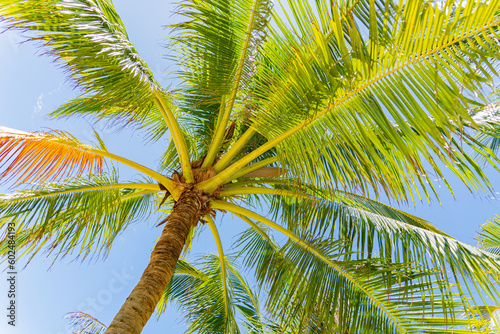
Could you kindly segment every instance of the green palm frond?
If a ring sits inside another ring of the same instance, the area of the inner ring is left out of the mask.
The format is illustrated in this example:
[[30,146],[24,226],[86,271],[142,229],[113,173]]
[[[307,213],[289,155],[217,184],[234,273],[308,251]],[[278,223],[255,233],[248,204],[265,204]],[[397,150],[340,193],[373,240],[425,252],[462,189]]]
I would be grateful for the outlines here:
[[[157,311],[160,315],[165,309],[168,302],[174,301],[185,314],[189,327],[186,333],[239,333],[243,332],[242,324],[250,333],[263,333],[258,300],[231,260],[227,257],[223,260],[226,268],[226,275],[222,275],[220,257],[213,255],[208,255],[195,262],[200,269],[181,258],[177,264],[173,277],[157,307]],[[241,318],[243,323],[238,324]],[[227,279],[222,281],[223,276]]]
[[[496,9],[497,2],[479,2],[463,7],[456,2],[447,1],[442,9],[427,1],[410,1],[399,5],[389,1],[355,1],[352,7],[331,5],[325,1],[317,1],[319,8],[309,8],[309,3],[289,2],[296,18],[289,24],[281,23],[275,14],[278,25],[262,50],[262,65],[258,72],[261,106],[253,112],[254,128],[269,139],[268,143],[245,158],[246,163],[268,149],[276,147],[283,165],[294,175],[303,175],[308,182],[323,186],[327,183],[350,190],[383,192],[400,200],[407,200],[411,188],[433,189],[429,175],[429,166],[438,176],[442,175],[436,161],[442,161],[472,187],[489,186],[478,164],[468,158],[459,140],[466,127],[477,128],[468,111],[487,104],[483,92],[488,87],[484,83],[495,75],[500,55],[496,46],[497,27],[500,22]],[[297,31],[289,28],[292,22],[298,25]],[[479,142],[471,140],[468,144],[482,146]],[[368,27],[357,26],[364,21]]]
[[[308,187],[300,184],[300,181],[289,179],[264,179],[258,180],[240,181],[227,185],[220,190],[220,195],[229,199],[235,195],[248,201],[255,200],[262,202],[264,201],[270,204],[270,212],[276,219],[280,218],[289,221],[289,226],[292,226],[293,217],[299,217],[297,224],[303,223],[308,224],[310,217],[302,220],[304,214],[317,205],[319,200],[327,198],[332,202],[340,203],[346,207],[350,207],[366,211],[399,221],[406,224],[424,229],[448,237],[446,233],[436,228],[433,224],[426,220],[390,206],[379,201],[357,194],[340,190],[333,190],[322,188]],[[273,187],[265,187],[266,184]],[[328,224],[326,221],[321,224]],[[266,198],[261,199],[262,195]]]
[[[328,256],[336,256],[346,262],[353,261],[364,261],[379,257],[385,265],[403,263],[416,265],[420,271],[432,273],[418,278],[421,284],[425,283],[431,289],[437,289],[442,293],[449,290],[463,297],[465,293],[476,297],[469,299],[455,300],[456,306],[450,307],[450,315],[444,308],[442,317],[455,317],[470,305],[482,304],[481,297],[487,295],[497,302],[499,296],[494,287],[500,272],[500,267],[498,257],[486,251],[460,242],[448,236],[434,227],[430,223],[401,211],[363,197],[340,191],[336,192],[315,189],[316,198],[306,194],[294,197],[284,192],[278,197],[272,210],[283,220],[287,227],[282,227],[256,214],[252,216],[286,234],[293,243],[324,265]],[[264,258],[271,248],[246,241],[247,247],[255,250],[260,249],[263,253],[253,256],[247,263],[261,262],[272,267],[279,267],[280,264]],[[229,204],[222,205],[214,202],[211,207],[227,210],[240,215],[251,212]],[[448,292],[442,298],[443,307],[452,299],[452,292]],[[333,239],[343,243],[340,252],[335,252],[335,243]],[[262,231],[257,231],[262,242],[270,242],[270,238],[264,238]],[[306,254],[296,254],[297,261],[305,261]],[[268,281],[257,274],[263,284]],[[285,295],[283,301],[292,298]],[[271,258],[279,262],[276,255]],[[348,272],[353,264],[346,267]],[[332,266],[332,270],[340,270]],[[278,272],[286,272],[285,268]],[[313,282],[313,286],[320,283]],[[426,305],[431,308],[435,306]]]
[[107,327],[95,318],[85,313],[76,311],[78,312],[71,312],[65,315],[65,319],[69,319],[72,332],[72,334],[102,334],[106,331]]
[[[250,101],[249,97],[255,64],[255,53],[265,36],[271,3],[267,0],[236,0],[208,1],[190,0],[180,4],[179,12],[186,20],[172,26],[174,34],[171,46],[176,52],[174,60],[179,63],[182,69],[179,74],[182,80],[181,108],[194,117],[188,124],[195,129],[196,135],[209,143],[216,128],[217,120],[220,119],[221,127],[220,132],[224,133],[229,118],[222,124],[222,116],[225,108],[234,114],[241,114]],[[222,105],[222,101],[228,102]],[[236,134],[240,131],[236,128]]]
[[490,332],[494,333],[498,333],[498,324],[500,324],[500,307],[496,306],[486,306],[481,306],[475,307],[470,311],[475,317],[478,321],[475,326],[476,327],[470,326],[470,330],[481,330],[486,331],[490,330]]
[[482,144],[490,149],[497,155],[500,148],[500,92],[497,85],[489,96],[488,99],[490,103],[483,108],[479,108],[473,111],[471,115],[475,122],[481,127],[482,131],[477,135],[478,139]]
[[0,11],[0,20],[6,22],[7,26],[23,31],[28,29],[27,37],[38,42],[46,54],[53,56],[67,72],[77,87],[83,91],[82,95],[62,106],[51,115],[54,117],[75,115],[90,115],[100,119],[104,118],[115,122],[119,119],[125,122],[141,122],[150,112],[155,113],[153,106],[153,91],[159,89],[151,71],[129,40],[123,23],[109,0],[41,0],[5,0]]
[[479,246],[486,249],[486,250],[500,256],[500,216],[496,216],[498,217],[494,218],[482,225],[479,234],[477,238]]
[[[325,188],[321,188],[302,186],[297,186],[298,182],[291,180],[288,183],[284,182],[273,184],[273,189],[277,192],[273,195],[267,195],[267,199],[271,204],[271,208],[270,212],[276,217],[280,216],[283,220],[288,222],[289,228],[293,225],[292,220],[296,219],[295,224],[308,227],[312,221],[317,221],[319,225],[315,227],[322,230],[326,230],[331,221],[339,217],[344,208],[350,210],[354,213],[358,210],[366,212],[397,221],[407,225],[427,230],[436,234],[448,237],[448,235],[434,226],[431,222],[376,200],[355,193],[338,190],[332,190]],[[328,208],[319,208],[326,202],[330,203],[332,206]],[[262,188],[254,187],[256,192]],[[285,196],[274,196],[281,193]],[[322,213],[315,212],[317,210],[321,211]]]
[[[337,238],[351,241],[346,245],[345,251],[356,251],[361,258],[370,258],[375,252],[395,263],[410,263],[415,262],[426,267],[430,270],[436,270],[440,268],[449,268],[452,273],[462,275],[473,278],[477,284],[476,288],[486,293],[495,293],[492,287],[496,283],[495,275],[499,274],[500,266],[498,257],[479,248],[468,245],[450,237],[426,221],[364,197],[340,191],[334,192],[315,189],[316,198],[301,198],[300,200],[283,196],[275,196],[276,200],[272,211],[280,215],[284,223],[292,231],[296,233],[307,231],[321,238]],[[466,290],[468,285],[463,285]]]
[[5,236],[6,229],[10,225],[15,227],[16,239],[16,246],[20,250],[19,254],[26,254],[32,257],[41,250],[63,257],[77,252],[77,256],[87,257],[91,253],[100,253],[107,254],[116,236],[131,223],[147,216],[151,210],[152,202],[157,191],[157,185],[145,183],[118,183],[118,174],[114,172],[109,175],[95,175],[88,178],[81,177],[69,179],[65,182],[48,184],[42,184],[35,188],[18,192],[0,197],[0,231],[3,231],[4,236],[0,242],[0,253],[4,254],[8,249],[8,241]]
[[[258,224],[261,233],[252,228],[243,233],[238,241],[246,263],[255,269],[257,279],[269,292],[266,305],[274,316],[283,333],[301,333],[314,324],[320,333],[370,333],[455,332],[456,327],[476,322],[458,318],[462,311],[461,301],[449,292],[448,282],[440,278],[440,274],[413,266],[386,263],[380,259],[342,261],[343,255],[340,251],[343,242],[311,238],[307,240],[307,246],[302,246],[289,239],[282,247],[272,240],[268,229]],[[334,263],[343,270],[335,270],[328,262]],[[322,254],[322,259],[315,254]]]
[[[310,199],[292,200],[282,197],[275,203],[274,212],[279,213],[291,230],[300,232],[304,230],[321,238],[343,238],[351,241],[343,250],[357,253],[354,259],[372,258],[376,252],[393,263],[416,263],[431,271],[446,267],[449,272],[442,273],[446,279],[457,284],[457,290],[477,297],[467,303],[482,305],[481,298],[476,296],[487,295],[494,300],[498,300],[496,288],[499,266],[498,257],[488,252],[496,253],[493,244],[488,244],[495,236],[496,226],[495,222],[488,224],[481,234],[481,240],[489,247],[486,251],[460,242],[439,231],[428,222],[378,202],[356,195],[340,191],[334,192],[323,192],[324,204]],[[467,283],[467,280],[473,280],[474,284]],[[322,192],[316,191],[316,196]]]

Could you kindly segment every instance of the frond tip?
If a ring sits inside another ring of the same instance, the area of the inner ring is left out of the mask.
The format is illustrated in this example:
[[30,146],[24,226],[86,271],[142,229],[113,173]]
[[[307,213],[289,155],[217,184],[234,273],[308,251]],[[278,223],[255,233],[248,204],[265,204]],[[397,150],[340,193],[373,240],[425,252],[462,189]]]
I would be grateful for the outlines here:
[[477,238],[478,243],[480,247],[484,248],[491,253],[495,254],[500,255],[500,216],[497,215],[495,218],[493,218],[482,225]]
[[96,149],[91,146],[82,143],[72,136],[63,132],[41,132],[31,133],[0,127],[0,180],[6,181],[15,178],[15,184],[26,183],[31,181],[42,182],[61,178],[71,173],[82,174],[86,172],[101,172],[103,165],[103,156],[99,155]]

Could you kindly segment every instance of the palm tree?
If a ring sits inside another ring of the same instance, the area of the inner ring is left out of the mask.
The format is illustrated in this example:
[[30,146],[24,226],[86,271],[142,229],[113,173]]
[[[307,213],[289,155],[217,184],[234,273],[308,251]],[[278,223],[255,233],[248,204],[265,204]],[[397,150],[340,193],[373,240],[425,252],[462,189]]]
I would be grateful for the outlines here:
[[[401,203],[436,194],[429,174],[443,177],[442,165],[454,172],[470,189],[492,188],[472,154],[478,154],[497,168],[498,161],[486,139],[497,136],[495,98],[498,60],[498,29],[500,22],[498,1],[439,2],[375,0],[306,2],[291,0],[280,8],[265,0],[185,1],[178,6],[183,22],[174,25],[170,49],[176,52],[181,83],[171,91],[161,88],[128,39],[122,20],[109,0],[3,0],[0,15],[9,27],[23,31],[61,64],[82,94],[51,113],[52,117],[82,116],[111,125],[134,125],[156,141],[168,132],[171,139],[156,170],[110,152],[97,134],[94,144],[84,144],[66,132],[28,132],[3,128],[0,139],[1,178],[18,184],[35,183],[33,187],[0,197],[1,227],[6,231],[15,226],[17,247],[32,256],[44,248],[60,257],[75,251],[82,256],[109,249],[116,235],[130,223],[161,206],[163,229],[142,277],[105,333],[140,333],[165,292],[183,248],[189,245],[200,223],[208,225],[218,245],[219,259],[225,258],[213,216],[227,211],[247,222],[251,229],[240,238],[244,262],[255,269],[256,280],[269,289],[268,311],[280,320],[284,332],[310,328],[312,322],[320,332],[337,327],[345,331],[403,333],[417,330],[439,332],[484,329],[482,313],[476,312],[485,295],[496,303],[495,277],[500,271],[498,256],[455,240],[425,221],[376,201],[381,194]],[[117,169],[103,170],[104,158],[129,166],[145,175],[142,180],[120,181]],[[265,202],[270,213],[265,217],[251,208]],[[273,239],[270,228],[282,234],[287,240]],[[5,254],[9,247],[7,234],[0,247]],[[223,274],[229,270],[220,262]]]

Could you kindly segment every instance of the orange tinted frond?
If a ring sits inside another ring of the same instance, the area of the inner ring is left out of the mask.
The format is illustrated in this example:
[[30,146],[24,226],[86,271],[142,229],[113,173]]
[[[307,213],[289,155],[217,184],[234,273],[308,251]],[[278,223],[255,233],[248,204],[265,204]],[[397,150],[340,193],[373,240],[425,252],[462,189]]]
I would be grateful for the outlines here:
[[95,153],[96,149],[80,142],[75,138],[67,133],[61,132],[41,132],[31,133],[0,127],[0,180],[5,181],[15,179],[15,183],[42,182],[49,180],[59,179],[70,174],[75,175],[80,175],[86,172],[101,172],[103,165],[103,156]]

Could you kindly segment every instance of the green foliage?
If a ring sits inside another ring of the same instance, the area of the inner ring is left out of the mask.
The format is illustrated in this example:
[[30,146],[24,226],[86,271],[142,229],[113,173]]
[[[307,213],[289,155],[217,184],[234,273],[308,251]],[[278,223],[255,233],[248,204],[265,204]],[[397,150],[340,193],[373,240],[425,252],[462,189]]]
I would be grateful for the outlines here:
[[77,115],[89,115],[98,120],[106,119],[112,122],[137,123],[144,128],[158,112],[153,106],[152,96],[153,90],[160,89],[153,76],[151,71],[129,40],[123,23],[109,0],[73,0],[69,1],[49,0],[27,0],[23,1],[7,0],[2,3],[0,15],[8,26],[23,31],[27,30],[26,37],[39,43],[46,53],[56,59],[70,77],[77,88],[81,89],[83,95],[68,102],[52,113],[53,117]]
[[[457,330],[456,326],[467,327],[472,324],[458,317],[465,313],[467,318],[472,319],[474,313],[469,310],[468,304],[481,303],[481,299],[470,298],[464,299],[464,291],[468,296],[487,293],[493,298],[499,298],[494,288],[500,268],[497,257],[479,249],[462,243],[441,234],[415,226],[415,220],[410,216],[406,219],[407,223],[391,218],[391,207],[384,207],[385,215],[380,215],[375,204],[375,209],[344,199],[339,195],[325,202],[316,201],[281,204],[284,217],[290,217],[288,230],[279,230],[288,237],[284,244],[273,241],[269,229],[256,225],[241,236],[238,244],[244,255],[244,263],[255,269],[257,281],[269,290],[266,306],[282,321],[281,327],[297,321],[296,325],[303,329],[312,323],[319,324],[330,333],[335,327],[338,332],[349,331],[364,333],[404,333],[419,330],[426,332],[444,332]],[[471,287],[461,280],[474,277],[475,284]],[[393,216],[401,213],[393,209]],[[263,219],[264,224],[272,226]]]
[[385,193],[389,196],[403,201],[414,196],[413,192],[433,190],[429,167],[438,177],[443,175],[436,161],[441,161],[472,187],[488,186],[477,163],[468,159],[462,142],[457,140],[465,133],[466,143],[476,150],[483,145],[467,136],[467,128],[477,129],[468,111],[489,104],[483,92],[488,90],[488,81],[496,75],[499,55],[497,45],[497,2],[467,2],[475,5],[461,6],[459,2],[447,1],[439,4],[423,1],[413,1],[397,4],[390,1],[357,1],[346,5],[317,1],[315,9],[309,2],[289,1],[292,15],[286,24],[275,14],[277,25],[262,52],[262,64],[257,75],[261,108],[253,112],[255,128],[269,140],[287,135],[278,147],[278,154],[283,164],[290,172],[315,185],[336,187],[366,193]]
[[481,229],[477,238],[479,245],[484,248],[488,251],[498,255],[500,255],[500,217],[496,216],[498,217],[492,219],[481,226]]
[[[16,229],[16,247],[31,258],[41,250],[63,257],[76,251],[78,256],[86,257],[95,253],[107,253],[117,235],[132,222],[146,218],[152,208],[152,202],[155,196],[153,191],[134,188],[127,188],[127,184],[117,186],[118,174],[114,172],[110,175],[95,175],[88,177],[77,177],[62,183],[42,184],[35,188],[18,192],[0,197],[0,229],[5,230],[8,224],[13,223]],[[8,250],[7,239],[3,238],[0,244],[0,253],[5,255]]]
[[[239,333],[243,332],[254,333],[264,333],[259,303],[257,298],[232,262],[226,258],[221,258],[214,255],[207,255],[196,262],[199,269],[182,258],[178,262],[174,274],[157,308],[158,315],[165,311],[167,301],[174,301],[185,314],[189,325],[188,333]],[[221,261],[225,262],[225,269],[221,266]],[[242,319],[242,324],[238,324],[238,319]],[[223,275],[222,270],[226,270]]]
[[[179,5],[179,13],[185,20],[178,24],[172,26],[174,35],[171,42],[171,48],[176,51],[174,58],[181,68],[179,75],[182,81],[178,98],[182,110],[190,116],[186,121],[193,130],[198,140],[207,149],[213,135],[221,106],[221,97],[226,97],[227,101],[232,90],[236,90],[233,118],[239,121],[245,121],[252,99],[248,97],[251,93],[255,63],[255,54],[266,33],[270,4],[269,0],[235,0],[209,1],[191,0],[183,2]],[[251,37],[247,43],[247,36]],[[238,78],[238,71],[242,72]]]

